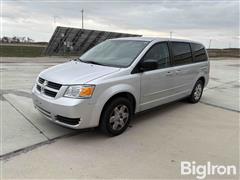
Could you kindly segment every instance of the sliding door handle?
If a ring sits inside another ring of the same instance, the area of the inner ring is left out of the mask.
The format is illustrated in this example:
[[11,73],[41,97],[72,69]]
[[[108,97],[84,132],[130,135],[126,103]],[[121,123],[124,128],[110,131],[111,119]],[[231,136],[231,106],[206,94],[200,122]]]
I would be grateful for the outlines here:
[[181,69],[177,70],[176,69],[176,74],[179,74],[185,72],[185,70],[179,70]]
[[173,74],[173,72],[172,71],[168,71],[166,74],[166,76],[172,76]]

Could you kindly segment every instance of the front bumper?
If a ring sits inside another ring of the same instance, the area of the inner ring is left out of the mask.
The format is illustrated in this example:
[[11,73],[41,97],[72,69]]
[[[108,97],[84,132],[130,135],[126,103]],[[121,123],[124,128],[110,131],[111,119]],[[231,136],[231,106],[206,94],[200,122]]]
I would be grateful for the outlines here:
[[91,119],[92,111],[94,104],[90,103],[89,99],[76,99],[63,97],[55,98],[47,97],[43,95],[38,91],[34,87],[32,91],[33,96],[32,97],[35,108],[45,117],[55,123],[60,125],[74,129],[81,129],[91,127],[91,123],[90,125]]

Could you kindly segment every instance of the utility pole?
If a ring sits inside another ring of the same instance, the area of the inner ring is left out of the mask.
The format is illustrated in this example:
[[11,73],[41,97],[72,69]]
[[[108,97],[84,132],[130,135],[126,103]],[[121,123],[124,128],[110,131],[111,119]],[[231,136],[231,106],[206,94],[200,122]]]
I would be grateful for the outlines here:
[[53,31],[54,31],[56,27],[57,19],[58,18],[55,14],[53,17]]
[[54,26],[56,26],[56,22],[57,16],[53,16],[53,20]]
[[211,48],[211,44],[212,40],[211,38],[209,41],[209,50]]
[[84,9],[81,10],[82,16],[82,29],[84,29],[84,25],[83,18]]
[[172,39],[172,32],[170,32],[170,39]]

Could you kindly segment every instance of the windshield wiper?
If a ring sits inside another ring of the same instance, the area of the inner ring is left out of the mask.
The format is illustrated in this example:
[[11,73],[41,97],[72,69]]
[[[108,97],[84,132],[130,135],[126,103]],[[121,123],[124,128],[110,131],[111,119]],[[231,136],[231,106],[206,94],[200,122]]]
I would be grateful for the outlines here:
[[75,60],[82,62],[84,62],[82,59],[78,58]]
[[79,61],[91,64],[99,65],[103,65],[103,64],[93,61],[83,61],[81,60]]
[[93,61],[89,61],[91,60],[87,61],[83,60],[79,58],[75,59],[77,60],[84,63],[92,64],[105,66],[107,65],[100,63]]

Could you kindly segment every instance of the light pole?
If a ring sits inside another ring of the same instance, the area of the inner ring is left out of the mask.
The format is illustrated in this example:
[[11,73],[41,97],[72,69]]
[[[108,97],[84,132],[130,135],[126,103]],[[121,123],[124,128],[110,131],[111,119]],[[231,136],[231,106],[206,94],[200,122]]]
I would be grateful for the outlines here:
[[81,10],[82,16],[82,29],[84,29],[84,25],[83,18],[84,9]]
[[58,17],[54,15],[53,18],[53,23],[55,27],[56,25],[57,20],[56,22],[56,20]]
[[54,15],[53,18],[53,32],[56,28],[57,20],[58,16]]
[[211,38],[209,41],[209,50],[211,48],[211,44],[212,40]]

